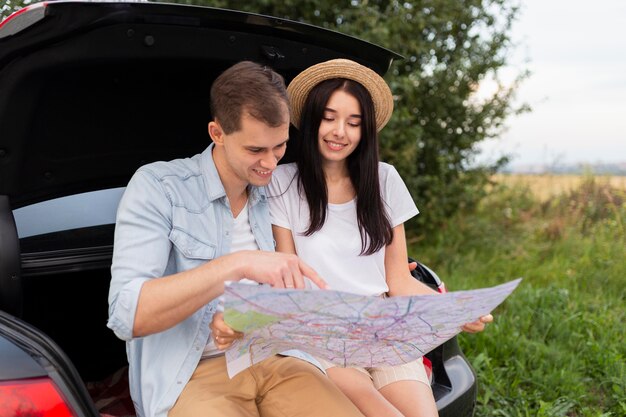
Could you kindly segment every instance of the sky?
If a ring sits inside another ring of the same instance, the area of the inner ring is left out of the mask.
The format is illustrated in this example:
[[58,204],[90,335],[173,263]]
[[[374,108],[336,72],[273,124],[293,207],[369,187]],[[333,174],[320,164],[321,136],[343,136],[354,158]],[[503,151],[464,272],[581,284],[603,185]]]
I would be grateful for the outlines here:
[[[530,78],[526,79],[518,90],[517,101],[527,103],[533,108],[532,112],[509,118],[506,123],[508,130],[497,139],[484,144],[480,160],[492,160],[502,153],[512,154],[513,158],[511,165],[594,163],[626,162],[626,0],[597,0],[593,2],[578,0],[521,0],[520,14],[512,29],[512,37],[517,46],[509,59],[510,65],[501,74],[505,82],[525,68],[531,71]],[[489,90],[489,84],[485,83],[484,89]]]

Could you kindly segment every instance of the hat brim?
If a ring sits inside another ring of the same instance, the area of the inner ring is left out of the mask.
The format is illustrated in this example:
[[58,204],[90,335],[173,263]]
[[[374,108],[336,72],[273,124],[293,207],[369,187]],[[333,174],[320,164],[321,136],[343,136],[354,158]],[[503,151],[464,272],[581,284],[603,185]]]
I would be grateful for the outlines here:
[[328,79],[341,78],[349,79],[358,82],[367,89],[373,101],[376,121],[376,130],[380,131],[388,122],[393,112],[393,98],[390,88],[381,76],[369,68],[348,59],[334,59],[314,65],[303,71],[292,80],[287,89],[291,107],[291,123],[299,129],[303,107],[310,92],[317,84]]

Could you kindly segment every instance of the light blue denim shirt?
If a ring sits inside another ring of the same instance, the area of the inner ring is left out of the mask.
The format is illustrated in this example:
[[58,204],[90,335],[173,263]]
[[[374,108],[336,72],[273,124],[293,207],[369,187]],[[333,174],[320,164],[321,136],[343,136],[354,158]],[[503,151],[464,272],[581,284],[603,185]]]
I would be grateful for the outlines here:
[[[217,299],[211,302],[184,321],[166,331],[135,339],[132,332],[139,294],[142,286],[147,281],[194,268],[220,256],[230,253],[233,219],[227,198],[212,157],[212,144],[202,153],[189,158],[165,162],[157,162],[141,167],[131,179],[119,205],[116,224],[112,265],[112,277],[109,295],[109,326],[118,337],[127,342],[130,388],[137,415],[141,417],[165,417],[197,367],[210,333],[209,325],[217,306]],[[265,188],[250,187],[248,204],[250,225],[260,250],[273,251],[274,245]],[[303,353],[290,351],[288,355],[302,358],[316,364],[315,360]]]

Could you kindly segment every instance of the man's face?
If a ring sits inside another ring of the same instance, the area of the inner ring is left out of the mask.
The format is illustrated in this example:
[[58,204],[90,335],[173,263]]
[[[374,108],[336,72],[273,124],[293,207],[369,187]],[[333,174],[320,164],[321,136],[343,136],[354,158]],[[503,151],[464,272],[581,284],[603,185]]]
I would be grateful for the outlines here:
[[[286,144],[289,137],[289,120],[287,114],[285,118],[286,122],[278,127],[272,127],[250,116],[245,111],[241,118],[241,130],[227,134],[218,131],[219,138],[212,133],[216,146],[222,148],[219,156],[214,154],[219,173],[225,185],[229,184],[243,186],[250,184],[257,186],[263,186],[269,184],[273,170],[275,169],[279,160],[283,157],[286,150]],[[217,129],[221,130],[219,123],[213,122],[217,124]],[[208,128],[211,132],[211,124]]]

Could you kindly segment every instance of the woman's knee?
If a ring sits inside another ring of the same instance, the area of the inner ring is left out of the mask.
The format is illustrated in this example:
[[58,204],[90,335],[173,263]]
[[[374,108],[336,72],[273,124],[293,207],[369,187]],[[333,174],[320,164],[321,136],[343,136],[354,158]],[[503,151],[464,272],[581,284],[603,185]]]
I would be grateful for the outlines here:
[[355,369],[347,368],[331,368],[327,370],[329,378],[350,398],[360,398],[367,397],[377,392],[369,375]]

